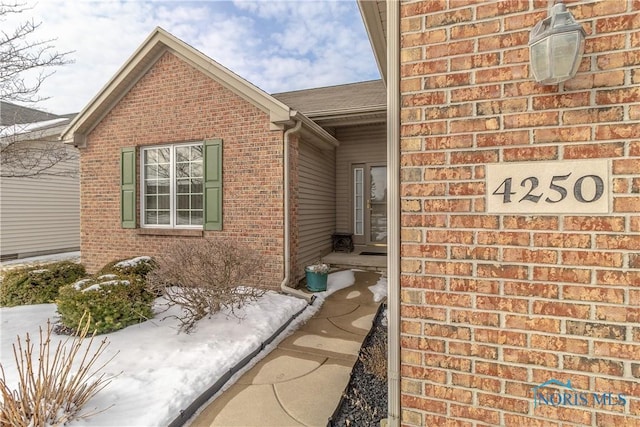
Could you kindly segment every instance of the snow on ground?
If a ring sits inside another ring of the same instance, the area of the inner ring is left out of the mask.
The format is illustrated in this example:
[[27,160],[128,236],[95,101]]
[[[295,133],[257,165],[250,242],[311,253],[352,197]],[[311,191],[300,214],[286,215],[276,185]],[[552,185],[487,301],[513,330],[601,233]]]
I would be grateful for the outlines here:
[[28,265],[45,263],[61,261],[70,261],[79,260],[80,256],[79,250],[74,252],[69,252],[52,254],[18,259],[4,261],[0,262],[0,269],[18,267],[24,265]]
[[[179,321],[167,316],[180,314],[178,307],[157,315],[154,319],[108,334],[97,336],[94,345],[94,349],[104,336],[110,343],[103,357],[104,361],[117,354],[104,370],[109,375],[117,375],[108,386],[91,400],[81,413],[108,408],[103,412],[85,420],[75,420],[68,424],[72,427],[87,426],[165,426],[207,389],[224,373],[257,348],[294,314],[305,307],[307,301],[270,291],[264,296],[235,313],[221,312],[199,322],[192,334],[178,333]],[[18,385],[12,346],[19,334],[23,340],[26,331],[37,341],[39,327],[46,328],[47,319],[57,320],[55,304],[0,308],[0,360],[10,386]],[[316,313],[327,295],[354,284],[354,272],[340,271],[329,275],[327,291],[316,293],[317,299],[287,329],[278,339],[268,346],[268,351]],[[52,349],[69,337],[52,334]],[[162,299],[157,299],[156,311],[162,310]],[[264,350],[257,357],[264,357],[269,352]],[[255,359],[244,371],[259,360]],[[240,377],[240,372],[231,381]]]
[[388,287],[387,278],[385,277],[381,277],[376,284],[368,288],[374,295],[374,302],[378,302],[387,297],[388,292],[387,291]]

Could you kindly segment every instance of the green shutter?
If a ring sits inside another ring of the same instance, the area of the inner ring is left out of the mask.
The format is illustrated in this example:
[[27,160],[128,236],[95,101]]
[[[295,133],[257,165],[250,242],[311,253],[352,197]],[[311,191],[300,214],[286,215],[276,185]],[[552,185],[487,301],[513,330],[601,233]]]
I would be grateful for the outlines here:
[[222,230],[222,139],[204,140],[204,230]]
[[136,228],[136,152],[135,147],[121,148],[120,182],[121,188],[120,208],[121,214],[121,224],[122,228]]

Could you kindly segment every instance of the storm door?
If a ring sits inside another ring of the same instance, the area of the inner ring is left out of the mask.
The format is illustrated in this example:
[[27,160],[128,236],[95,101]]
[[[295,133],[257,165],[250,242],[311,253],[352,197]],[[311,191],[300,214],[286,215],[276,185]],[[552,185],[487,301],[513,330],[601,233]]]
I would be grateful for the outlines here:
[[386,165],[376,164],[357,164],[352,167],[353,191],[353,225],[354,243],[362,245],[382,245],[387,243],[387,188]]

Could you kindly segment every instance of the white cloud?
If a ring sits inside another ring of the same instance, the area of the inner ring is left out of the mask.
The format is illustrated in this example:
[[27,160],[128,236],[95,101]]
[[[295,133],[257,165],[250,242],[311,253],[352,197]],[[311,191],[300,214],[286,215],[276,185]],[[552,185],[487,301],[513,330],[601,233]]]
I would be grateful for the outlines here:
[[[108,81],[156,26],[160,26],[267,92],[277,92],[378,78],[377,69],[355,1],[238,1],[234,2],[210,1],[78,1],[40,0],[27,15],[42,23],[36,34],[38,39],[57,38],[55,44],[57,51],[71,51],[74,63],[57,69],[55,74],[47,80],[41,94],[51,98],[36,105],[54,113],[78,112]],[[10,28],[18,21],[1,22],[2,28]]]

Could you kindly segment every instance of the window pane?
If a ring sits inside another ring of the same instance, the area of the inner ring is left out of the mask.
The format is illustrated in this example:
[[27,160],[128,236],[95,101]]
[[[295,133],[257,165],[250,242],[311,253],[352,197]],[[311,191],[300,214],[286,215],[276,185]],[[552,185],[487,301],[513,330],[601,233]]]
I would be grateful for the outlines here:
[[145,187],[145,193],[149,195],[153,195],[157,194],[158,191],[157,186],[157,182],[153,181],[147,181]]
[[157,163],[158,159],[157,149],[147,149],[145,150],[144,151],[144,160],[145,164],[153,163]]
[[170,147],[165,147],[161,148],[150,148],[144,149],[143,161],[145,202],[144,223],[149,225],[170,224],[170,163],[169,165],[171,149]]
[[203,209],[203,196],[200,194],[196,195],[192,195],[191,198],[191,209]]
[[372,202],[381,202],[386,201],[387,192],[386,177],[386,166],[380,166],[378,167],[371,167],[370,170],[371,187],[370,189]]
[[147,210],[152,209],[157,209],[157,198],[154,196],[147,196],[146,199],[145,206]]
[[168,195],[160,195],[162,196],[158,196],[158,207],[159,209],[163,209],[168,211],[170,208],[170,196]]
[[188,194],[190,191],[190,181],[187,179],[179,179],[181,180],[177,180],[176,190],[177,194]]
[[203,223],[203,216],[202,211],[191,211],[191,224],[194,225],[202,225]]
[[189,195],[178,195],[177,198],[177,209],[182,210],[188,210],[190,207],[189,199]]
[[176,162],[185,162],[189,161],[190,150],[190,146],[183,146],[181,147],[176,147],[175,151],[176,157]]
[[191,190],[192,194],[202,194],[203,192],[203,180],[201,179],[192,179],[191,182]]
[[353,172],[354,184],[354,235],[364,235],[364,199],[363,195],[364,191],[364,168],[354,168]]
[[145,179],[157,179],[158,175],[157,174],[158,170],[158,166],[154,164],[149,165],[145,166]]
[[178,212],[177,210],[177,225],[190,225],[189,211],[183,211],[179,210]]
[[169,164],[161,164],[159,165],[158,166],[158,177],[167,179],[170,178],[170,168]]
[[203,175],[203,170],[201,161],[196,163],[192,163],[191,166],[191,177],[202,177]]
[[191,155],[190,159],[193,160],[202,160],[203,156],[203,146],[201,145],[197,145],[195,146],[191,146]]
[[157,181],[158,190],[158,194],[170,194],[170,189],[169,180],[165,180],[163,179]]
[[170,161],[170,149],[171,148],[167,147],[166,148],[158,149],[158,162],[163,163],[169,163]]
[[185,178],[189,177],[189,163],[183,162],[176,164],[176,178]]
[[148,224],[153,225],[157,224],[157,212],[155,211],[146,211],[145,216],[145,223]]
[[170,211],[166,210],[167,211],[158,211],[158,220],[157,224],[165,225],[169,225],[170,223]]

